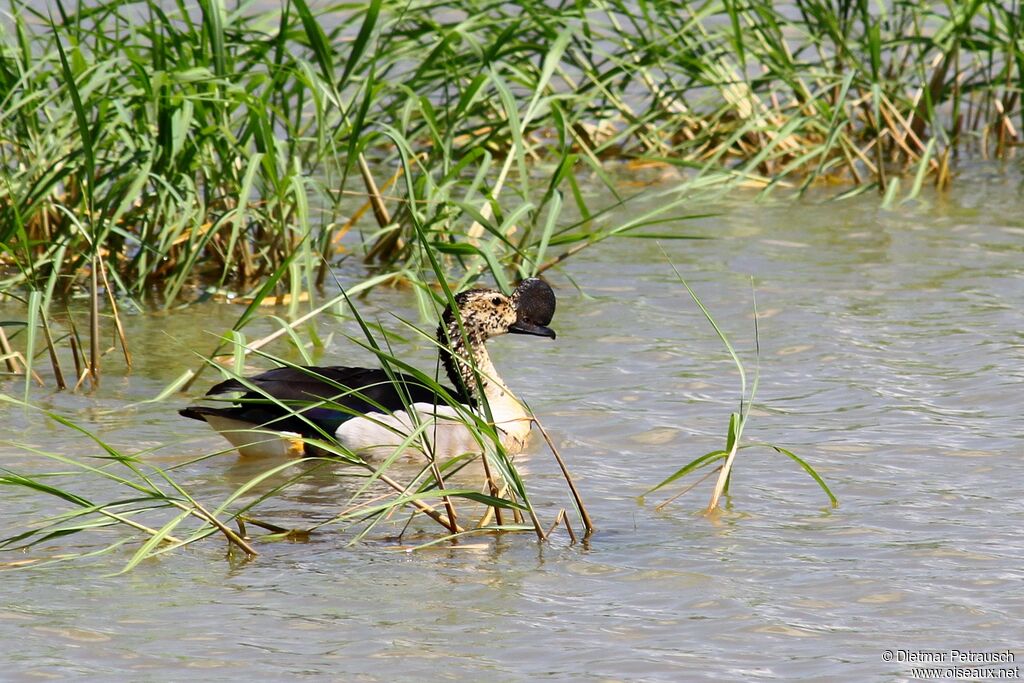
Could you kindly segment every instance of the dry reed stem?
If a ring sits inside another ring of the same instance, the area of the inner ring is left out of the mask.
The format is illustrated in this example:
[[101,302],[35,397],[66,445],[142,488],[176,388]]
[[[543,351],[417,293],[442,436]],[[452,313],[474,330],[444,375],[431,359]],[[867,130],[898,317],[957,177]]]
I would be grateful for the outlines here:
[[[491,521],[492,517],[498,520],[498,523],[501,524],[500,513],[500,509],[489,505],[486,509],[484,514],[478,522],[476,526],[477,529],[487,526]],[[509,487],[507,483],[506,483],[499,489],[494,490],[492,494],[496,497],[503,497],[507,496]]]
[[557,514],[553,523],[549,528],[547,532],[547,536],[550,536],[558,526],[560,523],[566,520],[566,511],[563,507]]
[[870,159],[866,154],[878,143],[878,139],[876,138],[867,143],[862,149],[851,141],[849,149],[867,169],[870,175],[878,176],[878,167],[875,162]]
[[578,541],[577,537],[572,527],[566,511],[563,507],[559,512],[547,533],[549,537],[553,533],[560,523],[563,524],[570,538],[572,544],[576,544]]
[[[430,469],[437,485],[438,490],[444,492],[445,488],[444,481],[440,469],[437,465],[432,449],[428,456]],[[449,528],[453,529],[458,527],[456,512],[450,497],[445,493],[442,497],[449,523]]]
[[[880,110],[890,126],[894,139],[912,161],[920,158],[920,151],[912,150],[904,141],[909,138],[920,150],[924,150],[926,146],[914,131],[911,125],[888,98],[882,97]],[[937,163],[933,157],[929,158],[931,170],[937,169]],[[901,130],[905,131],[905,135],[897,134],[897,128],[892,119],[898,122]],[[891,114],[891,118],[886,112],[887,108]]]
[[843,154],[846,161],[846,165],[849,172],[854,181],[857,185],[861,185],[862,181],[861,177],[856,168],[856,164],[847,145],[845,138],[841,141],[839,146]]
[[357,163],[365,186],[369,195],[374,214],[380,228],[382,228],[391,223],[391,218],[381,196],[364,155],[360,152],[357,158]]
[[198,233],[199,236],[203,236],[213,227],[214,223],[210,221],[208,221],[199,226],[197,230],[193,231],[191,228],[187,229],[170,243],[170,246],[177,246],[186,242],[189,242],[192,238],[193,234]]
[[[419,510],[446,528],[453,533],[459,533],[465,530],[456,523],[451,523],[435,509],[431,506],[419,500],[411,500],[410,503]],[[381,473],[377,475],[379,479],[396,490],[400,493],[404,494],[408,493],[408,487],[401,486],[398,482],[384,474]],[[376,472],[371,466],[365,465],[366,469]]]
[[535,273],[536,276],[566,260],[587,247],[597,243],[592,241],[585,241],[577,244],[540,266]]
[[210,523],[223,533],[230,543],[237,545],[240,548],[250,557],[254,557],[259,554],[253,547],[237,534],[205,509],[200,503],[194,501],[191,507],[178,501],[170,501],[176,507]]
[[296,530],[289,529],[267,522],[261,521],[245,515],[240,515],[236,518],[248,523],[274,533],[290,533]]
[[491,506],[487,506],[483,515],[478,521],[474,528],[479,529],[488,526],[495,517],[495,508]]
[[[524,504],[529,514],[533,528],[539,540],[543,541],[547,539],[540,522],[532,505],[527,502]],[[523,524],[524,520],[519,507],[512,508],[514,519],[517,524]],[[511,491],[511,500],[519,500],[514,491]]]
[[544,531],[533,507],[531,503],[526,506],[537,537],[540,541],[544,541],[547,537]]
[[994,102],[994,106],[999,116],[998,118],[1001,125],[1001,133],[1015,139],[1017,136],[1017,132],[1012,122],[1006,113],[1007,107],[1001,100],[997,99]]
[[[494,497],[499,497],[499,490],[494,480],[486,454],[482,454],[483,467],[489,492]],[[496,506],[489,506],[489,510],[493,511],[496,520],[499,525],[503,524],[503,520],[501,510]]]
[[941,190],[945,189],[949,186],[951,175],[949,161],[952,149],[947,147],[941,156],[940,161],[940,168],[936,175],[935,185],[937,189]]
[[883,133],[880,129],[880,127],[876,121],[876,128],[877,136],[873,142],[875,150],[876,160],[876,176],[878,180],[879,190],[880,194],[884,194],[887,188],[888,183],[886,178],[884,154],[882,147],[881,140]]
[[587,535],[593,534],[594,526],[592,521],[565,463],[556,447],[541,422],[534,416],[533,421],[538,427],[544,439],[549,447],[555,458],[570,489],[585,528]]
[[[333,239],[336,243],[342,236],[350,231],[367,211],[374,206],[374,195],[367,193],[359,193],[342,190],[341,194],[355,195],[366,197],[368,201],[362,204],[345,223]],[[364,262],[370,262],[383,252],[391,253],[401,249],[403,245],[400,237],[391,237],[391,232],[380,237],[364,258]],[[398,203],[408,203],[408,199],[384,195],[383,192],[392,186],[404,174],[404,169],[399,167],[383,185],[378,189],[376,197],[383,204],[384,199]]]
[[62,369],[57,356],[45,311],[40,311],[40,319],[48,352],[58,389],[64,391],[67,387]]
[[[45,383],[40,376],[35,370],[30,368],[22,352],[12,351],[9,357],[5,354],[4,359],[14,362],[15,361],[21,364],[25,369],[24,371],[19,371],[15,368],[14,373],[23,375],[27,372],[31,372],[31,376],[40,387],[45,386]],[[14,367],[17,368],[17,364],[15,363]]]
[[[523,524],[524,520],[520,508],[512,508],[513,518],[516,524]],[[512,497],[515,501],[517,498],[513,492]]]
[[98,255],[94,253],[92,259],[92,265],[90,277],[90,334],[89,375],[94,385],[98,383],[99,373],[99,321],[98,298],[98,269],[97,265]]
[[18,366],[15,360],[15,355],[4,330],[2,326],[0,326],[0,350],[3,354],[5,363],[9,372],[19,374]]
[[65,304],[65,310],[71,331],[69,338],[75,369],[75,377],[81,377],[83,373],[84,361],[84,352],[81,346],[79,335],[69,308]]
[[718,506],[720,498],[724,490],[729,477],[738,448],[739,444],[739,439],[737,435],[724,464],[722,466],[709,503],[707,508],[704,514],[710,514],[716,510]]
[[125,332],[119,314],[118,307],[107,277],[105,265],[102,258],[99,258],[100,269],[100,273],[103,283],[111,308],[116,330],[123,353],[127,367],[130,369],[132,365],[131,355],[128,348]]
[[[566,515],[563,520],[564,525],[569,536],[572,544],[576,544],[578,541],[577,537],[570,521],[567,515]],[[565,513],[564,508],[561,512]]]
[[705,474],[696,481],[685,487],[679,492],[656,506],[654,510],[660,511],[683,495],[688,492],[720,470],[721,467],[713,469]]

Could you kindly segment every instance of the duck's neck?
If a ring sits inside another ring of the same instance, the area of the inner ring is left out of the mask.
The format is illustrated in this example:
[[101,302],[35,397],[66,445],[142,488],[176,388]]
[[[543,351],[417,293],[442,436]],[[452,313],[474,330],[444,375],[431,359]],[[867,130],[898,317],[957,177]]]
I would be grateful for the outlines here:
[[[523,447],[530,430],[530,420],[523,405],[511,392],[498,375],[484,344],[484,340],[466,330],[465,340],[456,323],[450,328],[446,338],[444,327],[440,328],[438,337],[441,345],[440,356],[448,374],[459,395],[459,399],[475,409],[480,405],[479,396],[482,388],[494,425],[502,431],[502,443],[514,453]],[[468,353],[464,350],[468,340]]]
[[[459,398],[475,407],[479,404],[480,388],[489,401],[504,396],[512,395],[498,374],[491,360],[482,337],[467,328],[464,336],[457,323],[453,323],[446,332],[442,326],[439,330],[440,356],[449,377],[459,394]],[[474,366],[478,374],[474,373]]]
[[[501,382],[481,337],[466,329],[465,338],[457,323],[453,323],[446,331],[440,325],[437,330],[437,340],[440,345],[440,358],[446,372],[459,394],[459,399],[470,404],[474,409],[479,402],[481,385],[485,396],[489,394],[487,387],[496,381]],[[473,366],[478,370],[480,379],[479,386],[473,372]]]

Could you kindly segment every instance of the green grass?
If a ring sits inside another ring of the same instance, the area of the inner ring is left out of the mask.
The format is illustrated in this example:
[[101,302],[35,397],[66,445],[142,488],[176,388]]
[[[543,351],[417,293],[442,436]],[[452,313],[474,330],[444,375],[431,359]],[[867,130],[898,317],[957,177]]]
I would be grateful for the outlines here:
[[[0,566],[29,567],[119,552],[126,546],[132,550],[121,571],[129,571],[145,560],[216,535],[227,540],[229,551],[254,557],[264,543],[333,532],[341,533],[350,545],[368,540],[399,539],[407,549],[416,549],[471,535],[528,532],[545,541],[561,523],[574,543],[577,538],[570,515],[561,507],[546,527],[535,508],[514,458],[505,451],[483,394],[481,414],[468,411],[445,388],[440,377],[422,371],[396,357],[360,314],[349,291],[340,295],[363,334],[348,341],[374,354],[385,373],[410,375],[458,412],[458,418],[477,440],[478,452],[442,459],[433,454],[426,422],[398,435],[402,442],[384,459],[367,460],[341,446],[329,432],[303,441],[315,448],[316,456],[270,464],[216,504],[207,504],[181,484],[195,464],[234,450],[218,450],[163,468],[153,463],[153,449],[132,452],[108,443],[87,426],[0,392],[0,403],[21,408],[75,432],[86,445],[77,456],[5,439],[2,444],[32,456],[33,463],[55,462],[62,470],[23,472],[0,466],[0,484],[50,496],[47,517],[17,521],[18,532],[0,540],[0,549],[30,551],[27,557]],[[259,506],[315,475],[355,480],[348,500],[339,501],[335,516],[315,522],[263,518]],[[247,355],[256,355],[276,366],[303,367],[261,350],[268,337],[249,344],[241,331],[233,330],[220,346],[235,358],[231,370],[197,354],[197,361],[245,383],[241,372]],[[564,477],[585,539],[595,528],[562,457],[539,425]],[[75,546],[89,549],[50,556],[37,551],[71,535],[89,537]],[[455,299],[446,285],[442,293],[429,296],[435,319]],[[172,382],[155,400],[164,400],[199,373],[192,371]],[[431,331],[400,320],[408,332],[429,344],[437,344]],[[401,460],[407,446],[427,455],[410,463]],[[301,420],[298,406],[280,404]],[[441,266],[426,249],[438,277]],[[250,536],[248,529],[260,528],[270,532]],[[428,533],[421,519],[441,533]],[[283,329],[294,335],[293,327],[282,320]]]
[[[111,1],[39,4],[10,0],[0,30],[0,293],[23,304],[24,316],[0,324],[0,360],[23,379],[22,402],[40,381],[62,388],[97,382],[109,348],[118,348],[129,366],[131,341],[121,331],[119,312],[176,306],[220,292],[249,296],[252,303],[221,342],[164,393],[191,385],[216,354],[242,355],[238,343],[262,303],[288,301],[281,334],[297,338],[299,320],[340,303],[331,279],[342,259],[365,262],[364,278],[348,295],[386,283],[409,283],[425,320],[457,290],[482,279],[508,291],[519,278],[565,268],[575,254],[610,237],[686,237],[678,225],[711,195],[740,187],[799,196],[810,188],[837,185],[836,198],[874,191],[885,206],[952,183],[958,156],[1006,157],[1021,143],[1023,66],[1021,3],[990,0],[870,3],[865,0],[626,1],[492,3],[469,0],[316,4],[285,0],[278,6],[199,0],[197,4]],[[623,190],[625,180],[645,182],[660,173],[674,177],[656,211],[610,226],[606,215],[645,190]],[[144,494],[177,516],[151,529],[198,519],[186,495],[151,485]],[[742,409],[732,418],[726,450],[691,465],[734,459],[747,414]],[[529,500],[499,456],[494,462],[518,505]],[[433,497],[433,471],[402,495]],[[73,294],[88,299],[88,317],[65,308]],[[206,523],[193,533],[223,533]],[[146,551],[156,551],[176,527]]]
[[719,467],[713,469],[700,479],[658,505],[658,510],[665,507],[717,472],[717,476],[705,514],[710,515],[719,514],[721,497],[728,493],[735,462],[739,450],[755,445],[765,446],[795,462],[802,470],[816,482],[826,495],[832,508],[838,507],[838,500],[824,480],[811,465],[788,449],[772,444],[741,445],[743,435],[757,391],[760,375],[760,344],[757,317],[756,298],[753,302],[755,370],[752,382],[748,388],[746,368],[729,339],[693,290],[670,261],[672,269],[678,279],[722,342],[737,369],[740,381],[740,397],[738,410],[730,413],[723,449],[711,451],[692,460],[646,491],[645,496],[672,484],[686,476],[719,463]]
[[[759,187],[804,189],[823,179],[888,191],[897,175],[914,177],[907,195],[919,193],[925,180],[948,183],[951,152],[1005,153],[1020,138],[1022,68],[1020,7],[1002,2],[766,2],[521,3],[521,7],[481,2],[356,3],[309,7],[304,0],[288,0],[274,10],[203,0],[196,6],[109,2],[50,7],[51,15],[13,0],[0,35],[0,227],[5,289],[17,284],[54,295],[85,286],[102,261],[118,295],[172,306],[199,281],[248,291],[289,262],[277,290],[310,291],[324,283],[341,235],[357,227],[360,236],[342,247],[408,279],[429,270],[411,236],[418,220],[452,275],[488,273],[500,282],[537,273],[551,249],[594,236],[594,202],[579,186],[581,173],[605,183],[611,201],[623,200],[608,164],[636,160],[678,167],[696,188],[709,177]],[[560,218],[567,207],[584,220]]]
[[[407,373],[460,411],[460,418],[477,438],[481,452],[442,459],[430,455],[410,463],[399,460],[406,445],[431,455],[426,422],[410,432],[391,455],[381,460],[366,460],[341,446],[328,433],[304,441],[316,447],[318,456],[272,463],[214,504],[204,501],[181,484],[198,463],[234,449],[217,450],[162,468],[153,463],[153,449],[131,452],[107,442],[88,427],[0,392],[0,404],[34,412],[78,434],[77,456],[5,439],[5,445],[33,457],[33,471],[27,473],[0,466],[0,486],[14,487],[50,497],[45,516],[8,525],[19,530],[0,541],[0,550],[30,551],[24,559],[0,563],[0,567],[32,567],[131,549],[121,571],[128,571],[145,560],[216,535],[226,540],[229,550],[253,557],[265,543],[335,532],[352,544],[370,540],[399,540],[404,548],[415,549],[470,535],[528,532],[545,541],[559,523],[564,524],[573,541],[577,538],[564,508],[557,512],[550,527],[545,529],[514,459],[503,449],[498,431],[484,416],[467,412],[436,378],[394,357],[353,309],[365,338],[350,340],[375,354],[385,371]],[[315,522],[263,517],[261,505],[314,476],[353,480],[348,499],[339,501],[336,515]],[[564,474],[585,537],[593,531],[592,522],[556,448],[550,447]],[[44,551],[73,536],[87,537],[73,545],[87,550],[49,555]],[[299,365],[256,351],[275,365]],[[56,463],[61,470],[40,471],[38,463]],[[431,339],[430,332],[410,326],[413,332]],[[249,535],[248,530],[259,528],[269,532]],[[239,358],[251,348],[238,346]]]

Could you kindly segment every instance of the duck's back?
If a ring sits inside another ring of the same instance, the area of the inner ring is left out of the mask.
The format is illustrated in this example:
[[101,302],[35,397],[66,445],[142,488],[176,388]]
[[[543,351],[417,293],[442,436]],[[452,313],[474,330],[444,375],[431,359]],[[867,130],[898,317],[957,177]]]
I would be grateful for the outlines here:
[[295,403],[297,407],[304,403],[325,401],[355,413],[363,413],[379,409],[398,410],[409,402],[432,402],[439,399],[438,394],[410,375],[394,372],[394,379],[381,369],[335,366],[322,367],[307,366],[275,368],[245,380],[231,379],[217,384],[208,391],[207,396],[235,392],[244,392],[243,401],[265,399],[269,396],[285,403]]
[[410,404],[447,405],[445,400],[432,389],[410,375],[396,373],[392,376],[380,369],[358,368],[338,366],[310,367],[279,367],[250,378],[225,380],[211,388],[206,395],[218,395],[242,391],[235,406],[221,408],[205,407],[191,407],[178,411],[184,416],[209,422],[229,420],[253,427],[263,427],[308,438],[319,438],[335,434],[343,424],[368,414],[388,414],[402,411]]

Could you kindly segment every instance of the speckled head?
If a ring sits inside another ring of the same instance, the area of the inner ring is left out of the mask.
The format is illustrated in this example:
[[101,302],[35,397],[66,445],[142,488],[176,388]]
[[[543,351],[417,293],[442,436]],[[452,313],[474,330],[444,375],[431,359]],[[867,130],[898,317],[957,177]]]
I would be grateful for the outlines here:
[[[471,343],[480,343],[492,337],[507,333],[510,325],[514,324],[517,318],[515,307],[511,300],[496,290],[484,289],[473,289],[458,293],[454,296],[465,334]],[[438,332],[443,335],[447,330],[447,336],[455,346],[460,346],[462,333],[459,328],[459,323],[450,306],[445,309],[442,318],[442,328]],[[444,338],[438,337],[443,342]]]
[[[555,332],[547,326],[554,314],[555,298],[549,286],[538,278],[525,280],[508,298],[496,290],[484,289],[467,290],[454,296],[462,324],[462,330],[451,306],[445,309],[438,330],[438,340],[441,345],[440,356],[450,378],[461,396],[475,406],[476,382],[472,368],[460,358],[471,355],[476,366],[492,376],[493,370],[484,343],[488,338],[508,333],[527,334],[555,338]],[[469,350],[464,347],[463,331],[469,344]],[[488,387],[489,381],[485,379],[483,385]]]
[[[547,326],[553,317],[555,308],[555,297],[550,287],[539,278],[531,278],[522,282],[509,298],[494,289],[472,289],[454,295],[464,329],[471,342],[479,342],[507,333],[528,334],[555,338],[555,332]],[[461,334],[455,317],[450,306],[445,309],[442,319],[442,334],[446,329],[448,338],[456,343]]]

